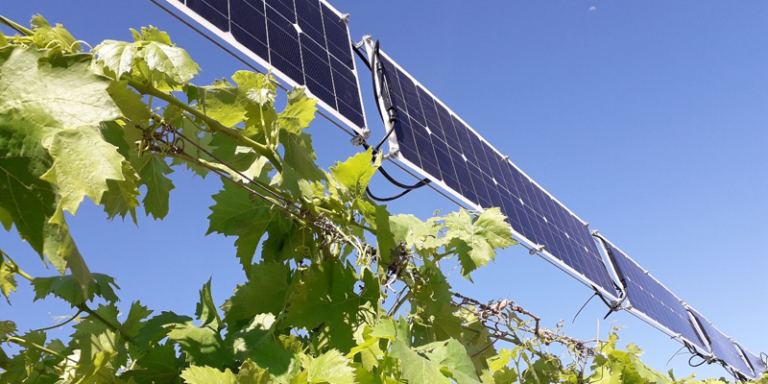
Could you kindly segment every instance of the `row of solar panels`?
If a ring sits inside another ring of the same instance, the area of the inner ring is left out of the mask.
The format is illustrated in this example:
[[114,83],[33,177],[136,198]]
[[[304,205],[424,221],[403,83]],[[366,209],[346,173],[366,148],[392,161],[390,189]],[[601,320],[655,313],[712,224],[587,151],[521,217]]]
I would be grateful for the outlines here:
[[[601,235],[589,233],[588,225],[530,178],[389,57],[368,40],[368,55],[377,73],[374,82],[382,112],[388,116],[382,116],[392,132],[388,139],[393,157],[476,210],[498,206],[507,217],[515,235],[531,249],[591,286],[617,309],[622,308],[642,318],[668,334],[680,340],[709,362],[718,362],[745,377],[755,378],[768,369],[764,361],[727,337],[696,311],[684,303],[640,266]],[[321,106],[359,134],[366,134],[367,130],[354,54],[346,18],[323,0],[165,0],[292,86],[303,86],[318,99]],[[396,109],[396,119],[390,119],[387,109]],[[618,283],[611,277],[609,266]]]
[[[397,111],[397,120],[393,123],[394,136],[390,138],[390,146],[396,158],[475,209],[499,207],[508,218],[515,235],[536,251],[593,287],[603,296],[683,342],[709,362],[718,361],[747,378],[757,378],[768,369],[763,360],[727,337],[697,311],[684,303],[668,289],[617,247],[597,233],[591,234],[587,224],[541,187],[504,156],[387,55],[368,43],[369,56],[374,63],[378,52],[384,77],[378,85]],[[620,283],[616,285],[609,272],[609,266]],[[595,238],[607,257],[603,257],[598,249]]]

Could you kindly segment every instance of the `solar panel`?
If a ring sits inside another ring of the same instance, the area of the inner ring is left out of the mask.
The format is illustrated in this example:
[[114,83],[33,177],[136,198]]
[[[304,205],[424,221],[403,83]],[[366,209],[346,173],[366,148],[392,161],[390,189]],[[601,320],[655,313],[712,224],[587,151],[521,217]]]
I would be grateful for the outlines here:
[[380,51],[381,61],[393,104],[399,114],[390,139],[390,147],[394,157],[405,165],[413,169],[475,209],[499,207],[508,218],[515,235],[565,270],[587,282],[611,299],[616,299],[617,293],[615,286],[585,223],[518,168],[388,56]]
[[699,337],[681,300],[622,251],[605,238],[599,236],[600,241],[624,288],[628,304],[627,309],[631,312],[642,315],[672,335],[679,337],[684,341],[699,347],[703,351],[708,351]]
[[728,337],[720,331],[709,321],[695,309],[689,307],[689,310],[696,320],[701,330],[703,331],[710,346],[710,350],[715,357],[747,377],[753,377],[755,376],[742,356],[738,346]]
[[346,125],[360,133],[365,132],[366,122],[349,32],[344,16],[323,0],[240,0],[165,0],[170,4],[199,23],[247,56],[266,68],[272,69],[275,74],[292,86],[305,86],[311,95],[320,100],[319,104]]
[[747,360],[750,364],[752,369],[755,374],[753,377],[757,378],[761,377],[764,372],[768,371],[768,367],[766,367],[765,362],[758,356],[743,348],[736,343]]

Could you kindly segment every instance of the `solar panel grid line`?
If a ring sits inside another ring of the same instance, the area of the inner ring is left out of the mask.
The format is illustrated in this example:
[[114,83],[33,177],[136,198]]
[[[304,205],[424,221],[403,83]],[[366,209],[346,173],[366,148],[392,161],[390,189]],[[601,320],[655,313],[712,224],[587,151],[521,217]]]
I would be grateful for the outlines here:
[[[479,211],[492,206],[499,206],[509,216],[514,236],[530,249],[540,250],[540,255],[589,287],[595,288],[609,300],[617,300],[617,292],[596,246],[591,239],[586,223],[510,161],[482,137],[440,100],[383,52],[379,52],[382,58],[382,63],[389,76],[392,99],[398,110],[398,122],[388,140],[392,157],[453,195],[466,206]],[[592,274],[592,278],[573,266],[580,267],[578,258],[569,256],[586,253],[592,258],[583,268]],[[559,222],[562,234],[557,236],[547,230]],[[514,195],[509,191],[512,185],[523,187],[518,192],[521,196]],[[535,202],[546,210],[539,212],[529,206]],[[372,44],[366,44],[371,57]],[[427,105],[428,111],[424,112],[424,103],[431,100]],[[430,127],[429,122],[436,124],[439,119],[439,126]],[[456,136],[460,131],[463,135],[455,139],[448,139]],[[510,176],[504,177],[504,166]],[[469,159],[480,159],[482,163],[474,162]],[[549,248],[540,249],[543,244],[548,244]],[[436,114],[430,111],[434,106]],[[504,198],[509,206],[505,207]],[[554,253],[565,255],[558,257]],[[517,205],[514,200],[522,202]]]
[[739,373],[745,376],[753,379],[759,377],[752,370],[749,363],[736,342],[721,331],[715,326],[699,312],[688,305],[688,310],[694,318],[705,336],[710,348],[710,354]]
[[609,255],[610,264],[614,269],[615,274],[622,284],[626,283],[625,292],[626,296],[623,309],[627,311],[671,337],[687,343],[703,354],[708,354],[709,352],[687,311],[687,304],[656,278],[648,271],[602,235],[598,235],[601,240],[600,244],[604,247],[604,252]]
[[[319,104],[327,113],[321,113],[325,118],[331,117],[359,134],[367,134],[367,126],[359,80],[356,70],[351,42],[345,16],[324,0],[267,0],[174,0],[163,1],[205,28],[207,33],[200,32],[210,39],[209,33],[222,40],[248,59],[269,70],[290,87],[304,86],[309,95],[317,99]],[[294,4],[307,5],[311,10],[308,16],[299,15]],[[324,55],[318,55],[317,45],[323,50]],[[311,17],[317,28],[307,22]],[[222,17],[226,18],[226,23],[222,22]]]

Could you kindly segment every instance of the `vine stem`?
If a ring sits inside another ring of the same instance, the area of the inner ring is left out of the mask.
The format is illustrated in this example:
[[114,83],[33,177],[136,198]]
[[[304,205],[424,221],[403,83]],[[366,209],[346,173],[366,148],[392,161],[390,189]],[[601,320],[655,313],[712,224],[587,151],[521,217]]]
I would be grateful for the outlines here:
[[30,281],[32,281],[34,278],[19,268],[18,264],[5,252],[1,250],[0,251],[0,255],[9,260],[13,266],[11,272],[15,273]]
[[0,23],[4,24],[9,27],[24,35],[29,36],[33,35],[34,33],[33,31],[5,17],[0,15]]
[[401,297],[390,310],[389,312],[389,316],[394,316],[394,315],[400,308],[412,295],[412,291],[410,289],[406,294]]
[[227,135],[249,146],[268,159],[279,172],[282,172],[282,164],[276,156],[272,149],[241,134],[238,130],[226,127],[216,120],[209,117],[202,112],[180,101],[171,95],[163,92],[148,84],[134,80],[128,80],[129,84],[135,89],[143,94],[157,97],[191,114],[206,123],[211,130]]
[[31,329],[30,333],[34,332],[38,332],[45,331],[61,327],[69,323],[78,317],[83,311],[81,310],[74,315],[70,317],[70,318],[63,322],[55,325],[43,328],[32,330]]
[[133,339],[128,335],[121,329],[113,324],[102,317],[97,313],[89,308],[85,303],[83,303],[76,306],[81,312],[84,312],[101,322],[109,328],[115,332],[119,333],[123,339],[129,342]]
[[50,349],[40,345],[33,342],[28,341],[18,337],[10,336],[4,339],[8,342],[11,342],[28,348],[31,347],[50,354],[70,361],[74,363],[78,363],[78,362],[68,357]]

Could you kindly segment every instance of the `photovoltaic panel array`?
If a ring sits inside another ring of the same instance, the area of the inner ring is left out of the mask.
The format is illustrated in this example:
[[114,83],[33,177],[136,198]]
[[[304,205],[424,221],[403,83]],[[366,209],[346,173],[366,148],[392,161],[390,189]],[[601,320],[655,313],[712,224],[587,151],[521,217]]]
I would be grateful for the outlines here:
[[766,367],[765,362],[758,356],[743,348],[739,345],[740,349],[750,364],[756,377],[760,377],[762,374],[768,370],[768,367]]
[[393,105],[397,109],[398,115],[390,141],[390,145],[398,160],[417,171],[476,209],[499,207],[508,218],[512,228],[519,237],[534,247],[544,246],[542,253],[565,269],[578,276],[612,299],[618,297],[615,286],[585,223],[543,189],[488,143],[446,106],[384,53],[380,51],[380,57]]
[[690,307],[690,312],[695,318],[700,328],[706,336],[711,349],[712,354],[717,358],[744,375],[748,377],[755,377],[752,371],[742,357],[738,346],[729,338],[716,328],[702,315],[697,311]]
[[619,280],[624,287],[629,310],[638,312],[675,335],[679,335],[683,340],[698,347],[703,351],[708,350],[698,335],[690,320],[688,313],[681,300],[662,284],[641,267],[632,259],[606,239],[600,237],[601,243],[612,264],[617,272]]
[[346,125],[358,132],[362,132],[366,124],[349,31],[343,15],[321,0],[165,0],[264,67],[273,69],[277,76],[294,86],[305,86],[312,95],[319,99],[322,106]]

